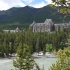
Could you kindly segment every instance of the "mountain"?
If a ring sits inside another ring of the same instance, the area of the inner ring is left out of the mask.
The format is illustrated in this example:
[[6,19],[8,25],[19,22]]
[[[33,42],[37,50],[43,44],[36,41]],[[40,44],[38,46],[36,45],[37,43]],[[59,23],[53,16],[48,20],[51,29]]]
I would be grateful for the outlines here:
[[0,11],[0,24],[16,24],[14,25],[19,24],[23,24],[24,25],[31,24],[33,21],[34,20],[37,22],[44,22],[46,18],[51,19],[52,19],[54,23],[68,22],[69,22],[69,19],[70,17],[68,17],[65,19],[63,19],[65,15],[62,14],[57,12],[57,9],[54,9],[49,6],[48,4],[47,6],[45,6],[42,8],[35,8],[28,6],[18,8],[14,7],[4,11]]

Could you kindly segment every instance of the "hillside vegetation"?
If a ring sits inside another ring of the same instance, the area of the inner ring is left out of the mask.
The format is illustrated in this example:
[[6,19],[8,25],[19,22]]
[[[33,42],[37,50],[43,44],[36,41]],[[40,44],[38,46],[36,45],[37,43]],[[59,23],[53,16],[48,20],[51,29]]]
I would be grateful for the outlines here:
[[[21,7],[20,8],[16,8],[14,7],[4,11],[0,11],[0,26],[2,24],[4,25],[4,27],[1,26],[1,28],[5,28],[5,25],[7,28],[6,24],[9,25],[10,29],[12,26],[10,26],[11,25],[15,24],[16,26],[22,24],[23,27],[28,27],[33,22],[34,19],[36,22],[44,22],[47,17],[48,19],[52,19],[54,23],[62,23],[62,22],[69,22],[69,17],[68,17],[64,19],[64,17],[65,15],[62,14],[57,12],[57,9],[52,8],[48,5],[43,7],[43,8],[34,8],[29,6]],[[9,25],[9,24],[11,24]]]

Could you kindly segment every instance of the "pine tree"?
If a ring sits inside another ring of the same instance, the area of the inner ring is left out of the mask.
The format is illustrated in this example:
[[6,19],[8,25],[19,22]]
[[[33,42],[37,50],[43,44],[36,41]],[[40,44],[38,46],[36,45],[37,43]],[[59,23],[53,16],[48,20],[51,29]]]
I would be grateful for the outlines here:
[[36,70],[40,70],[39,66],[35,63],[34,59],[31,58],[31,56],[30,52],[31,54],[29,46],[25,44],[20,43],[18,47],[16,59],[13,61],[13,66],[14,64],[15,69],[22,70],[33,70],[36,66]]

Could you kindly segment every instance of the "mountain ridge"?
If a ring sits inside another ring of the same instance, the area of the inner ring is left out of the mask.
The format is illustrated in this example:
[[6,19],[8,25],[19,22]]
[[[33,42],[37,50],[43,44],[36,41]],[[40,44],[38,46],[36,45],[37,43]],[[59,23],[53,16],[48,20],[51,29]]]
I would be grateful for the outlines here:
[[[0,24],[11,24],[15,23],[16,25],[16,23],[23,24],[31,24],[33,21],[34,20],[37,22],[44,22],[46,18],[47,19],[52,19],[54,23],[60,23],[65,22],[69,22],[69,17],[68,17],[65,19],[63,19],[65,15],[62,14],[57,12],[57,9],[52,8],[48,5],[46,6],[45,6],[41,8],[34,8],[30,6],[21,7],[19,8],[13,7],[9,9],[4,11],[0,11]],[[63,22],[63,20],[64,20],[64,21]]]

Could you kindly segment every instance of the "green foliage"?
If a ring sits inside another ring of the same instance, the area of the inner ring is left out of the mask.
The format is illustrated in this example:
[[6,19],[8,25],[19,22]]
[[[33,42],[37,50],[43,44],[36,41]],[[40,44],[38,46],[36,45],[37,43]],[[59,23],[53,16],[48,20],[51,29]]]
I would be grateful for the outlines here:
[[64,9],[60,9],[60,13],[67,14],[68,13],[67,8],[62,8]]
[[36,48],[36,52],[39,52],[39,39],[37,38]]
[[53,48],[52,44],[46,44],[45,46],[46,48],[47,53],[48,52],[52,52]]
[[60,43],[60,49],[62,49],[63,50],[65,46],[65,43],[61,42]]
[[[63,50],[59,49],[61,50],[59,50],[57,55],[58,59],[55,64],[51,64],[53,65],[48,69],[51,70],[70,70],[70,36],[68,36],[68,43],[65,43],[69,46]],[[63,46],[63,43],[61,42],[60,46]],[[70,34],[69,33],[69,35],[70,35]]]
[[68,4],[65,4],[70,1],[68,0],[52,0],[52,2],[58,5],[59,5],[63,6]]
[[[51,18],[52,19],[54,23],[59,23],[63,22],[63,17],[66,16],[62,14],[57,12],[58,7],[56,7],[55,6],[51,4],[52,7],[54,7],[54,8],[51,8],[49,5],[42,8],[39,8],[39,9],[27,7],[28,6],[21,8],[12,8],[5,11],[0,11],[0,22],[1,26],[0,24],[0,29],[5,29],[9,28],[7,29],[14,28],[17,26],[21,28],[22,28],[22,25],[24,29],[24,27],[28,27],[30,23],[31,24],[34,20],[37,22],[44,22],[46,18]],[[69,17],[67,17],[64,22],[69,22]],[[8,25],[3,25],[3,24],[7,24]]]
[[[66,14],[70,14],[70,0],[52,0],[52,1],[55,5],[56,7],[56,4],[59,8],[58,8],[60,13]],[[62,7],[60,7],[60,6],[61,6]]]
[[5,52],[6,56],[10,56],[8,55],[11,54],[16,53],[17,50],[20,42],[28,45],[31,51],[31,53],[42,51],[44,51],[45,53],[46,49],[45,45],[48,44],[50,46],[52,45],[52,47],[46,47],[50,50],[48,51],[56,50],[54,51],[58,51],[60,49],[65,49],[63,48],[67,46],[64,44],[68,41],[67,40],[69,32],[66,28],[66,31],[65,29],[63,30],[59,30],[51,33],[45,32],[37,32],[35,33],[29,30],[30,29],[26,30],[26,29],[21,32],[15,33],[9,33],[11,32],[8,33],[0,32],[0,57],[2,57],[3,56],[4,58],[4,54]]
[[28,28],[30,24],[28,23],[23,24],[17,23],[19,24],[15,23],[11,23],[7,24],[3,24],[5,25],[1,24],[0,25],[0,31],[8,29],[11,30],[13,30],[17,27],[19,27],[19,29],[26,28]]
[[70,49],[66,49],[62,50],[60,49],[58,52],[58,59],[56,63],[51,66],[49,70],[70,70]]
[[52,4],[50,4],[50,7],[55,8],[56,8],[56,6]]
[[25,45],[27,44],[19,43],[18,50],[17,49],[17,54],[16,58],[13,62],[14,67],[19,70],[33,70],[35,67],[35,65],[37,69],[35,70],[40,70],[40,68],[39,67],[31,57],[30,50],[29,46]]

